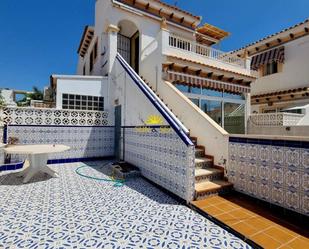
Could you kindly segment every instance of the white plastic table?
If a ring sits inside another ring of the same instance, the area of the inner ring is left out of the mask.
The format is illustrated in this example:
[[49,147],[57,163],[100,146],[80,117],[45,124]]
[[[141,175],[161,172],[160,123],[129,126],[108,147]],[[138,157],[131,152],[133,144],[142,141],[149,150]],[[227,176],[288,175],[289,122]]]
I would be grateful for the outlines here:
[[53,177],[58,177],[57,173],[51,169],[47,166],[48,154],[53,153],[57,153],[65,151],[70,149],[70,147],[65,145],[13,145],[8,147],[3,150],[8,154],[12,154],[27,155],[30,163],[29,167],[24,170],[21,174],[24,178],[23,183],[27,183],[35,174],[41,171]]

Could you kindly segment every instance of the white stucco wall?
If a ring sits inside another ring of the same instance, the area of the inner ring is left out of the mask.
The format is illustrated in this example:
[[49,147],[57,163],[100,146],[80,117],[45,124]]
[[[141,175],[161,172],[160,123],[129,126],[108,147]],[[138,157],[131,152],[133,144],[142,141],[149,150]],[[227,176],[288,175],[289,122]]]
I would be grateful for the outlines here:
[[62,94],[74,94],[92,96],[104,97],[104,106],[106,110],[109,110],[107,95],[108,89],[108,78],[104,77],[88,76],[52,76],[57,79],[56,100],[56,108],[61,110],[62,106]]
[[252,89],[251,93],[253,95],[283,90],[290,89],[307,86],[309,85],[309,72],[308,68],[309,62],[309,37],[308,35],[304,37],[285,44],[285,61],[282,72],[274,74],[259,78],[255,82],[251,84]]
[[[127,126],[143,126],[150,116],[154,115],[162,117],[158,110],[154,106],[147,98],[130,77],[124,70],[118,61],[116,59],[113,69],[112,76],[110,80],[109,99],[109,105],[112,109],[116,105],[122,105],[122,125]],[[162,118],[163,123],[160,125],[167,125],[166,121]],[[117,101],[117,104],[114,102]]]

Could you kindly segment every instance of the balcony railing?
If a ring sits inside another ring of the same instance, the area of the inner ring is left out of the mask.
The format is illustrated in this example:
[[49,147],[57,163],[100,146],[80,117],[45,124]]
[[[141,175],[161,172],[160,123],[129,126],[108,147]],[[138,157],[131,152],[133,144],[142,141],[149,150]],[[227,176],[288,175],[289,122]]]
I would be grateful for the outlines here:
[[223,52],[219,50],[197,43],[198,42],[188,40],[184,38],[178,36],[174,34],[170,33],[169,40],[169,46],[175,48],[183,50],[203,56],[208,57],[208,58],[230,64],[235,65],[242,68],[246,68],[246,62],[244,59],[240,58],[236,55],[228,53]]
[[254,114],[250,115],[249,120],[252,125],[257,126],[264,126],[268,127],[275,126],[297,126],[301,120],[304,116],[303,114],[285,113],[268,113],[264,114]]

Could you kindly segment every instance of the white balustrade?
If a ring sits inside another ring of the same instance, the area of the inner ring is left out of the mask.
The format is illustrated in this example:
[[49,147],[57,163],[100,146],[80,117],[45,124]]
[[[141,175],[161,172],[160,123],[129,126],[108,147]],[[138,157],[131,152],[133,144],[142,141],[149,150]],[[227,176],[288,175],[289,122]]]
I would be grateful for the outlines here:
[[245,59],[241,58],[234,54],[228,53],[215,49],[211,47],[200,44],[195,41],[188,40],[184,38],[178,36],[174,34],[170,33],[169,40],[169,46],[175,48],[188,51],[199,55],[205,56],[212,59],[238,66],[242,68],[246,68],[246,63]]
[[249,119],[250,123],[254,125],[255,126],[264,126],[268,127],[275,126],[297,126],[300,121],[304,116],[303,114],[285,113],[264,113],[262,114],[254,114],[250,115]]

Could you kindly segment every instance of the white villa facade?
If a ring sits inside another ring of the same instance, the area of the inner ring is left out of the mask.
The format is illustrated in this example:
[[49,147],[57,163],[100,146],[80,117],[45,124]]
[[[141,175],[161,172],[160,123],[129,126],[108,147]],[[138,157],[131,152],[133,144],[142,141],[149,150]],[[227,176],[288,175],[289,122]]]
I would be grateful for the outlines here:
[[[250,59],[242,58],[219,51],[210,47],[227,36],[227,32],[208,24],[200,27],[201,18],[159,1],[96,1],[96,8],[95,25],[86,27],[78,50],[79,58],[77,75],[106,76],[103,85],[107,86],[113,68],[115,55],[118,51],[139,75],[152,85],[154,89],[160,93],[162,85],[166,79],[179,89],[198,106],[221,126],[233,133],[245,133],[246,102],[250,88],[250,83],[255,79],[250,68]],[[102,91],[100,84],[74,83],[74,81],[63,87],[58,82],[56,104],[57,108],[66,108],[66,104],[61,103],[62,99],[61,95],[79,91],[91,96],[108,98],[107,91]],[[96,95],[92,93],[95,88]],[[108,104],[113,105],[113,100]],[[234,118],[238,115],[241,119]],[[67,89],[64,93],[61,89]],[[104,107],[109,108],[107,103]],[[233,125],[234,121],[238,125]],[[237,127],[241,127],[239,131]]]
[[[232,185],[220,175],[228,160],[229,133],[245,133],[250,103],[250,83],[256,79],[256,72],[250,69],[250,57],[239,56],[214,49],[212,45],[216,44],[229,35],[229,33],[209,24],[201,25],[201,17],[192,14],[158,0],[96,0],[94,26],[86,26],[78,50],[79,58],[76,76],[51,75],[51,86],[57,109],[71,110],[102,111],[108,112],[108,124],[115,127],[115,156],[136,165],[141,165],[135,148],[131,143],[126,144],[125,140],[133,134],[128,131],[134,128],[159,126],[163,129],[171,127],[188,148],[186,154],[189,159],[192,152],[189,146],[194,146],[197,154],[192,173],[198,179],[193,184],[196,198],[201,198],[210,192],[223,190]],[[150,178],[154,177],[146,169],[143,173]],[[208,165],[216,166],[209,171],[203,168]],[[213,179],[217,182],[210,183],[204,179]],[[137,142],[142,138],[135,134]],[[186,167],[190,169],[191,161]],[[144,168],[152,166],[147,163]]]
[[[309,19],[278,32],[251,44],[237,51],[238,55],[245,53],[252,59],[251,68],[259,71],[259,78],[251,84],[251,111],[252,115],[250,120],[260,126],[302,126],[309,125],[309,114],[308,110],[309,100],[309,72],[308,68],[309,60]],[[304,135],[303,128],[298,128],[299,132],[298,135]],[[257,129],[264,134],[268,134],[266,129],[261,129]],[[285,134],[285,131],[278,129],[277,133]],[[271,131],[276,133],[276,130]]]

